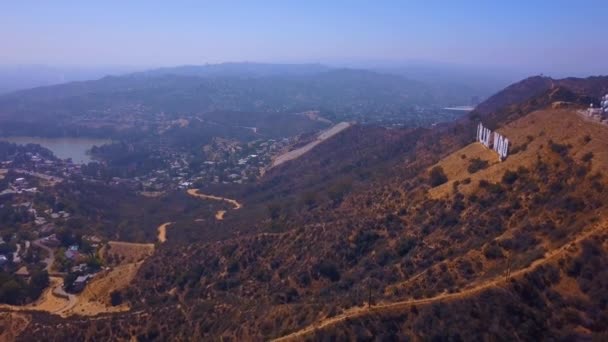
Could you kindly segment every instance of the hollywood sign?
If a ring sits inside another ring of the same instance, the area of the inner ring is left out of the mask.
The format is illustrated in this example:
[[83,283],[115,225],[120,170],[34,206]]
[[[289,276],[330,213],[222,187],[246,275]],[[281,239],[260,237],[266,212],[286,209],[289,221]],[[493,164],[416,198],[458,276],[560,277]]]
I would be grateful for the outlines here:
[[477,129],[477,141],[488,148],[495,150],[498,153],[500,161],[505,160],[508,154],[509,140],[505,137],[496,132],[493,132],[489,129],[483,126],[482,123],[479,123]]

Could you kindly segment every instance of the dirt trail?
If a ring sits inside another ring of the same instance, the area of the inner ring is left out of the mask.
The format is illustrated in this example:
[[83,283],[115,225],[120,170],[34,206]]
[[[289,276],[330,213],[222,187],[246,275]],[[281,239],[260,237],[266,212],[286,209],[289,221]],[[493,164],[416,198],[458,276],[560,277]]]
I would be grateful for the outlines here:
[[160,225],[157,230],[158,230],[158,242],[162,243],[166,242],[166,233],[167,227],[173,223],[174,222],[167,222]]
[[208,195],[200,193],[198,189],[188,189],[187,192],[191,196],[200,198],[205,199],[209,199],[223,201],[227,202],[233,205],[235,210],[238,209],[242,208],[242,204],[233,199],[226,198],[212,195]]
[[[396,302],[376,305],[370,308],[366,307],[356,307],[348,310],[341,314],[334,317],[328,318],[288,335],[272,340],[275,341],[288,341],[300,339],[316,330],[324,328],[349,319],[364,316],[368,314],[388,311],[405,309],[413,305],[429,304],[434,302],[454,300],[465,298],[485,290],[496,286],[507,281],[504,276],[498,276],[495,278],[456,293],[443,293],[433,297],[420,299],[400,301]],[[592,229],[579,235],[577,238],[549,252],[545,253],[544,257],[536,260],[526,267],[513,272],[509,278],[518,277],[556,258],[566,252],[568,248],[578,243],[594,234],[606,229],[606,222],[603,223]]]

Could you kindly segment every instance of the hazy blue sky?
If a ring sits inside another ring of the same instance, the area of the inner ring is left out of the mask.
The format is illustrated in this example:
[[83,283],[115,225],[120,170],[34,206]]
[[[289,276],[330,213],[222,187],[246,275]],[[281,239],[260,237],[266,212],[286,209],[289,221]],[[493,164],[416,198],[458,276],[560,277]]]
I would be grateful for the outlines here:
[[421,60],[460,64],[517,67],[533,70],[558,70],[608,74],[608,0],[592,1],[515,1],[511,0],[491,1],[353,1],[188,1],[21,1],[3,1],[0,5],[0,64],[104,65],[156,66],[231,61],[292,62],[316,62],[333,63],[371,61],[400,61]]

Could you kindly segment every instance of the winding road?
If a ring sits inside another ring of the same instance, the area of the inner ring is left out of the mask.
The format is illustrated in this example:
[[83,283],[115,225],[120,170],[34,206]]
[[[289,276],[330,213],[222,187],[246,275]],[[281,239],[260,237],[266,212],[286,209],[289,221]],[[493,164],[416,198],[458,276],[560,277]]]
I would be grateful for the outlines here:
[[[187,193],[191,196],[202,199],[207,199],[227,202],[233,205],[235,211],[242,208],[242,204],[237,201],[236,200],[218,196],[204,194],[200,193],[198,189],[188,189]],[[166,222],[157,227],[158,234],[157,237],[159,243],[164,243],[167,239],[167,227],[175,222]],[[223,220],[227,210],[218,210],[215,215],[216,220]]]
[[32,242],[33,245],[42,249],[46,251],[48,255],[44,260],[45,264],[46,264],[45,269],[50,275],[51,271],[51,268],[54,263],[55,259],[54,253],[52,249],[41,242],[45,239],[37,239]]
[[190,195],[194,197],[198,197],[198,198],[215,200],[224,201],[229,203],[233,205],[235,210],[242,208],[242,204],[233,199],[226,198],[212,195],[208,195],[200,193],[198,189],[188,189],[187,192]]

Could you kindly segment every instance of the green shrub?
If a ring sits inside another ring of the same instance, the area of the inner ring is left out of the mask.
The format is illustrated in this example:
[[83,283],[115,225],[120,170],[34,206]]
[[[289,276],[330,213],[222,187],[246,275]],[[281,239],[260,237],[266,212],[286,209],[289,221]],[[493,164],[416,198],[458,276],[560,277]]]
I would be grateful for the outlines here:
[[474,173],[480,170],[487,168],[489,164],[488,161],[480,159],[481,158],[475,157],[477,158],[470,159],[468,168],[467,169],[469,173]]
[[486,258],[491,259],[493,259],[502,258],[503,256],[502,248],[496,244],[490,244],[485,246],[483,252]]
[[571,146],[572,145],[568,145],[556,143],[551,140],[549,142],[550,149],[554,152],[558,154],[563,157],[567,155]]
[[417,242],[415,238],[405,237],[400,240],[397,246],[397,251],[398,255],[402,257],[408,254],[412,249],[416,247]]
[[110,301],[112,306],[117,306],[123,303],[123,300],[122,295],[120,291],[112,291],[110,294]]
[[586,154],[582,156],[581,160],[584,162],[588,162],[592,160],[594,155],[592,152],[590,152],[586,153]]
[[507,170],[504,174],[502,178],[502,182],[506,184],[512,185],[518,178],[519,177],[518,173],[513,171]]
[[435,166],[437,167],[432,168],[430,172],[430,175],[429,182],[432,187],[435,187],[440,185],[446,183],[448,179],[444,172],[443,168],[439,166]]
[[328,279],[333,282],[340,280],[340,273],[336,265],[330,262],[326,261],[322,261],[318,266],[318,271],[320,275]]

